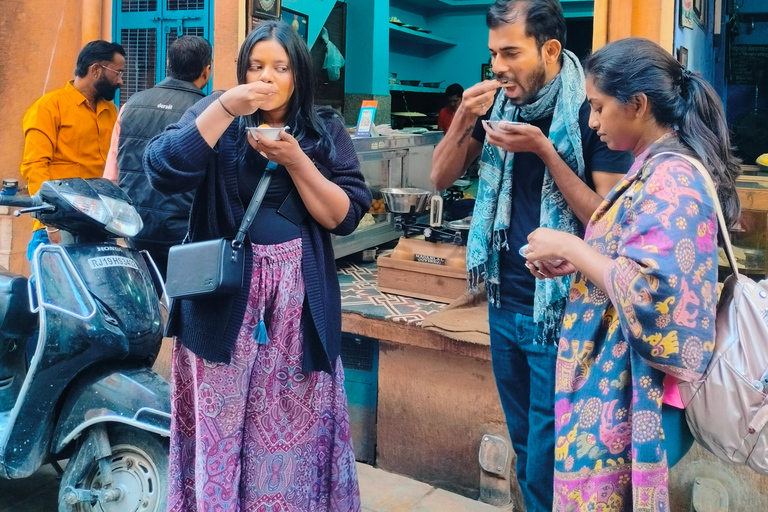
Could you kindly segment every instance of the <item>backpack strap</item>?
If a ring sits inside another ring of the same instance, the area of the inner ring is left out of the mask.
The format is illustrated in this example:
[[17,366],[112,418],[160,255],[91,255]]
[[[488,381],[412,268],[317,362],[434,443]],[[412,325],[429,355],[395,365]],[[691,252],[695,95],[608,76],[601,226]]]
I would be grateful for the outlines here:
[[708,191],[713,197],[721,235],[723,240],[728,261],[734,275],[738,277],[739,273],[728,230],[720,202],[718,198],[716,185],[713,182],[710,174],[699,160],[684,154],[673,152],[663,152],[654,156],[669,155],[673,155],[685,159],[702,175],[707,185]]

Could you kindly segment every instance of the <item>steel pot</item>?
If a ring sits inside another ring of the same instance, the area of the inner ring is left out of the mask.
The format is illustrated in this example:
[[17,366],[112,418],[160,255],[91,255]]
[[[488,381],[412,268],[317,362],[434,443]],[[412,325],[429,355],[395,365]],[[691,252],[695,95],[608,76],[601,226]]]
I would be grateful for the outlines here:
[[421,213],[425,211],[430,195],[429,191],[417,188],[382,188],[380,192],[389,211],[395,213],[411,214],[416,213]]

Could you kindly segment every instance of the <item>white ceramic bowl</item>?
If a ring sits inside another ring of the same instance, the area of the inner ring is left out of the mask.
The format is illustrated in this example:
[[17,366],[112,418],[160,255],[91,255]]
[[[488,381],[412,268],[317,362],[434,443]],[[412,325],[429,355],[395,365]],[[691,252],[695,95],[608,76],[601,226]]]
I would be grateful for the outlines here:
[[256,138],[256,132],[260,138],[271,140],[280,140],[279,132],[285,129],[286,131],[290,128],[286,126],[287,127],[249,127],[245,128]]
[[505,126],[518,125],[524,125],[529,123],[501,120],[495,121],[482,121],[486,124],[493,130],[496,131],[500,129],[504,130]]

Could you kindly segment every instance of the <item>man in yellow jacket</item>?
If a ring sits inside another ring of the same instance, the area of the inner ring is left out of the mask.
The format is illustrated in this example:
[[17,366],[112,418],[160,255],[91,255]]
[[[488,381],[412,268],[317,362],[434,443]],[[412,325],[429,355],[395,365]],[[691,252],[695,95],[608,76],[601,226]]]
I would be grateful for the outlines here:
[[[70,81],[62,88],[49,92],[36,101],[26,112],[23,121],[25,142],[21,173],[27,183],[30,194],[35,194],[46,180],[76,177],[87,178],[101,177],[110,145],[112,131],[117,117],[116,108],[112,101],[121,84],[126,65],[125,51],[121,45],[101,40],[89,42],[81,51],[77,60],[74,80]],[[33,227],[33,235],[28,247],[27,256],[31,258],[37,246],[43,243],[60,243],[61,237],[57,230],[47,230],[36,220]]]

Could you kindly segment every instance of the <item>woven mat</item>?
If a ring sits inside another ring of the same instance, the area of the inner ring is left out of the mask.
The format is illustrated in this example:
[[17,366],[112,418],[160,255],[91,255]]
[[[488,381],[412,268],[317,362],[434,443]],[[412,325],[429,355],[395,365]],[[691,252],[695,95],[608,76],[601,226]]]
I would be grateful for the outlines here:
[[337,268],[341,291],[341,304],[343,313],[356,313],[369,318],[379,319],[416,325],[421,325],[424,320],[444,308],[445,304],[426,300],[379,292],[376,287],[377,279],[377,267],[375,262],[367,263],[349,263],[343,262],[337,262]]

